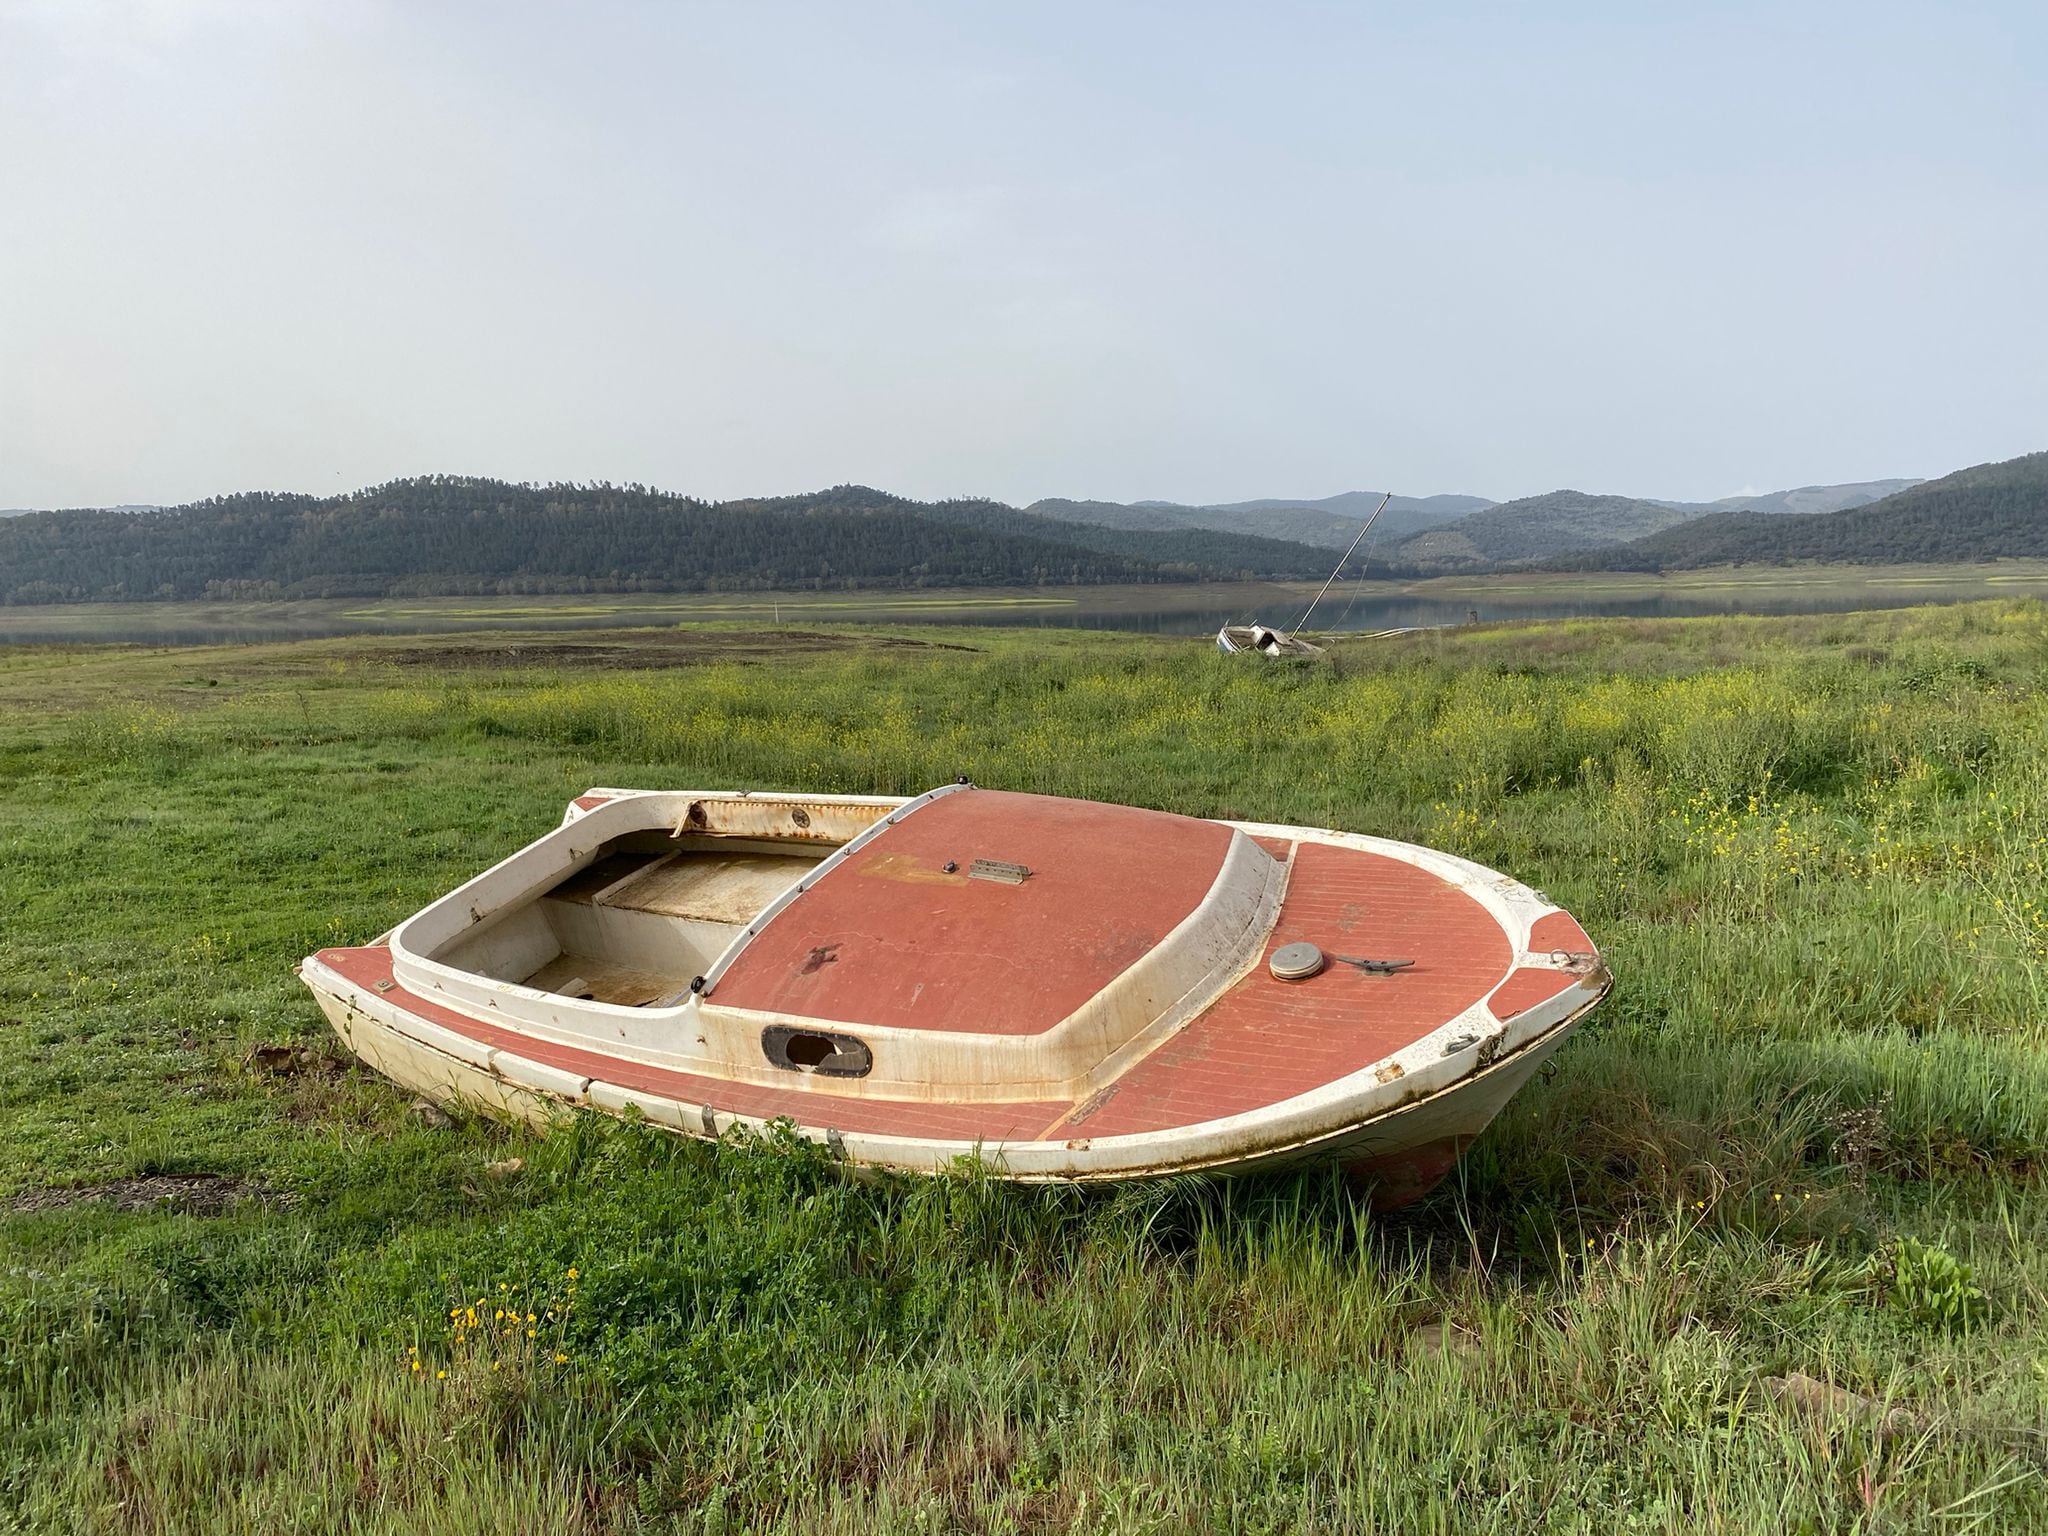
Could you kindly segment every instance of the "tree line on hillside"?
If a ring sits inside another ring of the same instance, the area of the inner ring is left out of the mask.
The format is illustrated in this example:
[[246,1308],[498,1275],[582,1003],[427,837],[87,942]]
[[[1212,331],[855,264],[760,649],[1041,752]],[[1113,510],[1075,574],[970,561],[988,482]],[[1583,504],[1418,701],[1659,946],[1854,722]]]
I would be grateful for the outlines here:
[[338,497],[249,492],[158,511],[57,511],[0,521],[0,602],[15,604],[113,600],[732,590],[1133,583],[1321,573],[1322,553],[1275,541],[1079,530],[986,502],[917,503],[856,486],[808,496],[712,503],[629,485],[517,485],[469,477],[437,476],[406,480]]
[[[1327,576],[1340,551],[1299,541],[1225,530],[1186,526],[1159,529],[1068,522],[990,501],[954,501],[920,506],[921,516],[1010,538],[1045,539],[1074,544],[1105,554],[1150,561],[1171,560],[1178,569],[1277,579],[1319,580]],[[1377,574],[1389,574],[1389,568],[1380,561]]]
[[[0,519],[0,604],[77,601],[1068,585],[1326,577],[1334,552],[1308,543],[1194,525],[1164,529],[1071,522],[976,498],[924,504],[856,485],[800,496],[716,503],[610,483],[533,485],[436,475],[332,497],[250,492],[168,509],[124,508],[33,513]],[[1906,564],[2048,556],[2048,452],[1963,470],[1848,510],[1792,516],[1740,511],[1703,516],[1621,544],[1608,542],[1681,513],[1661,504],[1561,492],[1495,507],[1412,538],[1383,556],[1364,550],[1345,574],[1397,577],[1542,565],[1552,569],[1658,571],[1744,563]],[[1541,559],[1567,537],[1608,546]]]
[[1973,467],[1855,508],[1828,513],[1791,516],[1736,511],[1699,518],[1627,544],[1559,557],[1544,564],[1553,569],[1657,572],[1727,565],[1802,562],[1873,565],[1949,563],[2048,557],[2048,452]]

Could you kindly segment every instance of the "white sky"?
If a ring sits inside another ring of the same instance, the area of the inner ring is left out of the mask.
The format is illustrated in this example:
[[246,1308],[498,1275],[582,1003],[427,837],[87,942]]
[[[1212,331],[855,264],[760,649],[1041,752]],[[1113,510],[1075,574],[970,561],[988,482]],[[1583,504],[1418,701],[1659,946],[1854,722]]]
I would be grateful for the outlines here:
[[442,4],[411,0],[0,0],[0,507],[176,500],[254,487],[332,491],[425,471],[645,482],[707,496],[778,493],[855,480],[906,493],[1220,500],[1374,487],[1509,497],[1561,487],[1702,499],[1750,488],[1921,474],[2048,447],[2048,8],[2035,4],[1400,5],[1278,4]]

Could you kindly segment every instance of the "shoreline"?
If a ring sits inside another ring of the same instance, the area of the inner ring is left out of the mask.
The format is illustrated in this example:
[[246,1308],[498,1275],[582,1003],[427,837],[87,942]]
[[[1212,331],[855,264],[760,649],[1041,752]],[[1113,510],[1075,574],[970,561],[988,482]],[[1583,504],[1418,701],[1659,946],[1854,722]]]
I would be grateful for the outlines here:
[[[1018,587],[794,591],[112,602],[0,607],[0,645],[224,643],[347,635],[455,633],[507,628],[569,629],[715,623],[785,628],[793,624],[937,623],[1199,634],[1238,615],[1292,611],[1318,591],[1317,581]],[[1521,572],[1344,581],[1325,598],[1325,623],[1369,605],[1352,629],[1461,621],[1472,608],[1487,622],[1574,617],[1678,617],[1705,613],[1833,611],[2048,593],[2048,561],[2014,560],[1985,565],[1720,567],[1673,574]]]

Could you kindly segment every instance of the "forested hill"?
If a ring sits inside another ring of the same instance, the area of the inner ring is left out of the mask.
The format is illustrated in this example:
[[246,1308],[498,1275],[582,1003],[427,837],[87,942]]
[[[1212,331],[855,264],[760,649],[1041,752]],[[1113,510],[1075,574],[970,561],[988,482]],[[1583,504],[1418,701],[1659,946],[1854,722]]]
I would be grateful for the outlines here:
[[1748,511],[1797,515],[1833,512],[1871,503],[1924,482],[1916,478],[1898,478],[1865,482],[1804,486],[1781,491],[1733,496],[1709,503],[1664,502],[1697,516],[1730,511]]
[[1496,505],[1411,537],[1393,550],[1395,559],[1447,567],[1509,563],[1555,555],[1568,550],[1614,545],[1681,522],[1692,514],[1665,504],[1636,498],[1561,490]]
[[1657,571],[1752,563],[1773,564],[1804,561],[1865,565],[1934,563],[2048,556],[2048,451],[1966,469],[1849,510],[1794,517],[1735,511],[1700,518],[1618,547],[1595,550],[1546,562],[1556,569]]
[[[1351,492],[1312,503],[1265,500],[1225,505],[1201,506],[1159,501],[1121,503],[1053,498],[1033,502],[1025,511],[1063,523],[1146,530],[1193,529],[1314,545],[1341,552],[1349,548],[1380,503],[1378,494]],[[1443,495],[1426,498],[1392,497],[1374,527],[1369,547],[1375,557],[1407,537],[1491,504],[1475,497]]]
[[0,520],[0,602],[16,604],[104,600],[1056,584],[1173,581],[1326,574],[1327,554],[1280,541],[1075,528],[987,502],[919,503],[850,485],[806,496],[710,503],[633,486],[517,485],[463,476],[403,480],[336,498],[251,492],[162,510],[45,512]]
[[1326,548],[1292,540],[1185,525],[1159,529],[1108,526],[1071,522],[987,501],[956,501],[924,505],[922,514],[932,519],[1007,537],[1048,539],[1111,555],[1151,561],[1169,557],[1185,568],[1222,573],[1240,573],[1278,579],[1320,580],[1328,575],[1338,555]]

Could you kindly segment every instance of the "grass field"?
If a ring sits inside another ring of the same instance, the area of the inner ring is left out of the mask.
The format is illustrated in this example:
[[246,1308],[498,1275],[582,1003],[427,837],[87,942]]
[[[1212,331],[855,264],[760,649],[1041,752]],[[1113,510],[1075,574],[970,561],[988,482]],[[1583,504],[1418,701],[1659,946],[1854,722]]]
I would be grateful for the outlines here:
[[[1341,644],[1333,665],[1287,670],[1219,658],[1198,643],[1059,633],[896,629],[782,637],[737,660],[686,630],[514,641],[347,639],[226,649],[0,648],[0,1527],[40,1531],[2019,1531],[2048,1529],[2048,894],[2048,605],[2005,601],[1847,616],[1537,625]],[[328,1039],[291,966],[317,945],[364,940],[552,824],[590,783],[912,792],[963,773],[985,784],[1383,833],[1466,852],[1539,886],[1582,918],[1617,973],[1616,993],[1426,1204],[1375,1220],[1329,1177],[1173,1182],[1108,1193],[1011,1189],[982,1178],[855,1182],[798,1146],[691,1144],[589,1121],[542,1138],[480,1122],[431,1126]]]

